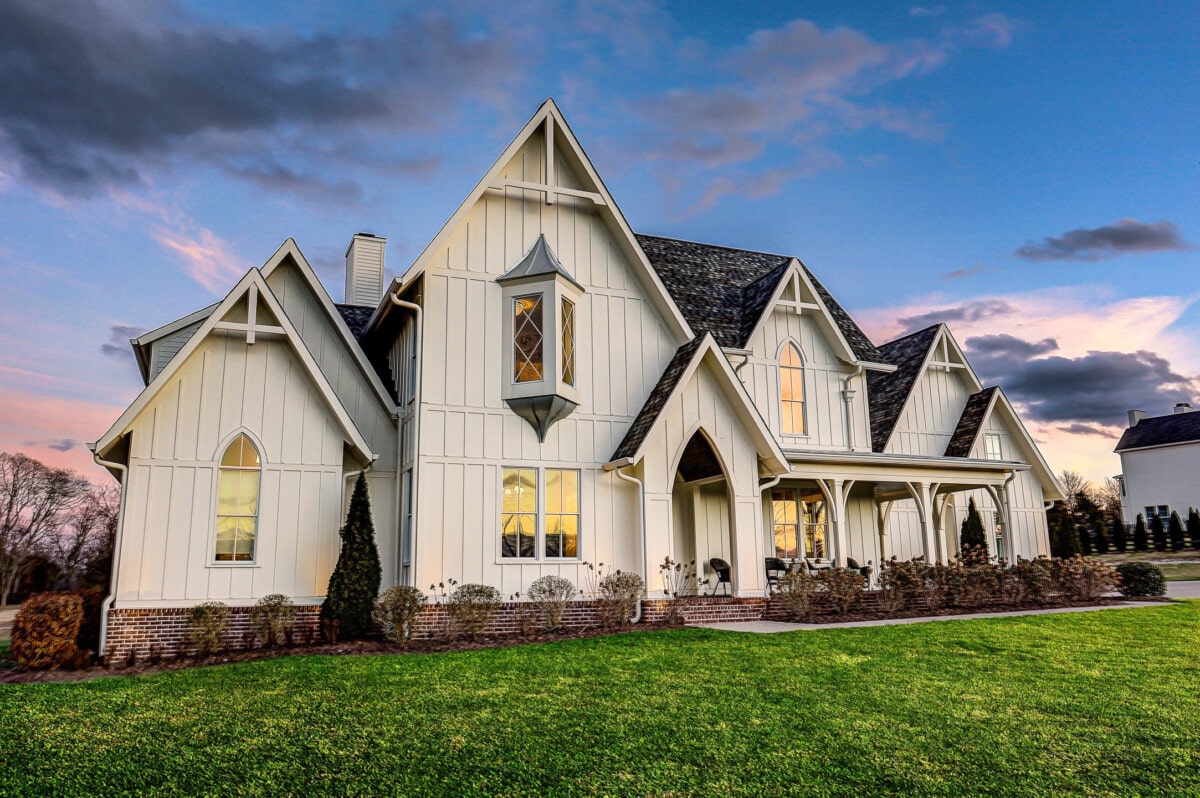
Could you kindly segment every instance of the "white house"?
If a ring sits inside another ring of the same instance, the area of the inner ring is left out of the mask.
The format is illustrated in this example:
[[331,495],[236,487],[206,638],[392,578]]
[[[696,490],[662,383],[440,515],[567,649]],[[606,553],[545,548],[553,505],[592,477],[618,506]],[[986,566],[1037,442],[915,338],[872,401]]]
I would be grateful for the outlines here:
[[491,584],[508,596],[548,573],[582,584],[587,562],[644,574],[651,595],[662,595],[657,566],[666,557],[699,563],[709,576],[713,557],[732,564],[729,606],[763,604],[766,556],[872,560],[920,556],[944,561],[955,554],[958,527],[970,496],[990,520],[989,547],[1009,559],[1049,553],[1044,508],[1062,495],[1054,477],[1002,390],[982,385],[948,328],[940,324],[876,347],[799,258],[635,234],[552,100],[543,104],[403,276],[383,288],[384,239],[358,233],[348,248],[345,304],[335,304],[292,239],[240,280],[223,300],[132,341],[147,387],[92,449],[122,483],[122,513],[108,629],[110,651],[178,630],[182,609],[208,599],[244,608],[268,593],[285,593],[308,610],[319,604],[338,553],[338,532],[354,476],[366,470],[386,585],[429,585],[447,578]]
[[1115,449],[1121,459],[1122,473],[1116,478],[1121,490],[1123,522],[1129,525],[1135,523],[1137,514],[1142,514],[1148,524],[1155,514],[1161,516],[1165,529],[1172,512],[1178,512],[1185,521],[1191,507],[1200,507],[1200,413],[1195,413],[1190,403],[1177,403],[1171,415],[1149,417],[1141,410],[1128,410],[1129,426],[1123,433]]

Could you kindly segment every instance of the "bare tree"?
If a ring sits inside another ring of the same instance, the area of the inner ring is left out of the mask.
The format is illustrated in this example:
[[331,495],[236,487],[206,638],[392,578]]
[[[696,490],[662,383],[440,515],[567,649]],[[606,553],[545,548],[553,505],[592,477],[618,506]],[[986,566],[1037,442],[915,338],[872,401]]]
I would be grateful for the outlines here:
[[1105,515],[1109,522],[1116,521],[1122,521],[1122,504],[1120,486],[1116,479],[1110,478],[1105,478],[1103,484],[1096,489],[1097,503],[1103,508]]
[[49,558],[58,569],[58,587],[62,589],[78,588],[80,579],[91,564],[110,555],[115,536],[120,493],[115,486],[103,487],[91,487],[83,494],[58,527],[50,534],[46,552]]
[[1059,480],[1064,488],[1065,498],[1064,502],[1068,511],[1073,513],[1076,508],[1076,497],[1081,492],[1090,498],[1094,491],[1094,486],[1078,472],[1065,469],[1059,476]]
[[65,469],[54,469],[22,454],[0,453],[0,607],[5,606],[9,595],[15,590],[26,567],[34,556],[44,549],[66,515],[88,489],[88,483],[77,474]]

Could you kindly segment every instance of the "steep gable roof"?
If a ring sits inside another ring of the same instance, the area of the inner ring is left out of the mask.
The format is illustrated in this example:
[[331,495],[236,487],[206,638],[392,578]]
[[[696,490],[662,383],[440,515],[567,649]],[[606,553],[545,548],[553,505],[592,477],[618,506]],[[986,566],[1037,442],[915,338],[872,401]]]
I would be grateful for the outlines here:
[[881,345],[879,349],[885,361],[896,366],[897,370],[892,373],[867,372],[868,391],[873,451],[879,453],[884,451],[915,383],[921,373],[921,369],[942,325],[934,325],[924,329]]
[[375,310],[374,306],[367,306],[340,304],[333,305],[356,341],[360,341],[366,330],[371,317]]
[[[638,234],[637,239],[678,307],[696,332],[710,332],[721,347],[743,349],[792,261],[792,257],[642,234]],[[801,263],[801,268],[857,359],[873,363],[887,363],[886,359],[808,268]]]
[[191,355],[208,337],[230,327],[255,329],[253,324],[229,323],[224,320],[244,297],[261,302],[276,324],[271,326],[271,332],[280,335],[289,345],[343,431],[344,439],[358,454],[364,464],[373,462],[377,458],[290,320],[259,269],[251,268],[207,317],[201,326],[159,374],[152,380],[99,440],[88,448],[101,456],[122,437],[134,420],[158,393],[165,387]]
[[1200,412],[1187,412],[1162,416],[1142,418],[1136,425],[1125,430],[1114,451],[1119,452],[1135,449],[1181,443],[1200,442]]
[[981,429],[998,388],[993,385],[975,393],[969,397],[945,452],[946,457],[969,457]]
[[758,446],[760,455],[774,473],[782,474],[790,470],[786,458],[728,361],[711,334],[703,333],[679,348],[616,450],[607,469],[623,460],[635,461],[641,458],[648,437],[665,407],[696,371],[705,357],[710,355],[716,378]]

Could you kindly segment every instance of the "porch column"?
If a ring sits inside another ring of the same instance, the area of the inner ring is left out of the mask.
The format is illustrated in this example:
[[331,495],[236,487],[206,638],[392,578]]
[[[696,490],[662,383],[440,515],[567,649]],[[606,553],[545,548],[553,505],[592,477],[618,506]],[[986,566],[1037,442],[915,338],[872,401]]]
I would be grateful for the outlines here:
[[887,529],[893,504],[893,500],[876,503],[879,537],[880,564],[887,561],[890,557],[889,537]]
[[922,531],[923,553],[926,563],[933,563],[937,561],[937,552],[933,532],[932,505],[928,483],[905,483],[908,491],[916,504]]
[[846,513],[846,484],[844,480],[830,480],[835,508],[835,566],[841,568],[846,567],[848,552],[848,535]]

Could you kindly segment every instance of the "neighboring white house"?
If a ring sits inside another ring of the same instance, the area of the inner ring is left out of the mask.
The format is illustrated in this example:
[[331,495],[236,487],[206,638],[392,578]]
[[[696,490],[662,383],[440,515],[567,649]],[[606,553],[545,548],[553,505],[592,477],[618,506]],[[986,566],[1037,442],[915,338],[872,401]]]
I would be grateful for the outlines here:
[[1133,525],[1138,514],[1142,514],[1148,524],[1154,515],[1161,515],[1164,525],[1168,523],[1171,513],[1178,512],[1185,521],[1190,508],[1200,507],[1200,413],[1195,413],[1190,403],[1177,403],[1171,415],[1149,417],[1141,410],[1128,410],[1129,427],[1124,431],[1115,449],[1121,458],[1122,474],[1116,477],[1121,491],[1123,522]]
[[876,347],[799,258],[634,234],[552,100],[544,103],[409,269],[383,290],[384,239],[358,233],[347,251],[346,303],[336,305],[290,238],[261,268],[251,269],[223,300],[133,341],[148,386],[92,449],[124,484],[110,626],[133,641],[136,631],[205,599],[243,607],[270,593],[285,593],[306,607],[319,604],[338,553],[338,532],[354,477],[366,468],[386,585],[426,586],[447,579],[491,584],[508,596],[553,573],[582,585],[588,561],[645,575],[651,596],[661,594],[657,565],[665,558],[698,562],[707,577],[712,557],[732,563],[732,596],[749,600],[766,595],[765,557],[826,557],[837,561],[953,557],[968,497],[990,518],[989,547],[1009,559],[1048,554],[1045,509],[1062,491],[1002,390],[982,385],[946,326],[937,325]]

